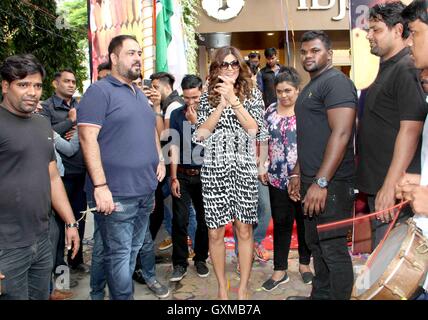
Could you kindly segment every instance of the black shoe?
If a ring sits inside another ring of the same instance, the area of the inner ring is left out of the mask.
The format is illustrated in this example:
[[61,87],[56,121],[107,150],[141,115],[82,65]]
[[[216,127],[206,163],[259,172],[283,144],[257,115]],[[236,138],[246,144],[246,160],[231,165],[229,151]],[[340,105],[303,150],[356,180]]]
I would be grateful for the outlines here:
[[312,282],[314,275],[310,272],[302,272],[304,273],[300,273],[303,281],[304,283],[310,285],[308,284],[312,284]]
[[281,284],[287,283],[290,280],[287,274],[287,272],[286,271],[284,275],[280,280],[276,281],[271,278],[270,278],[266,281],[263,283],[262,288],[265,291],[269,292],[275,289]]
[[210,272],[204,261],[196,261],[195,263],[195,267],[198,275],[199,277],[204,278],[208,276]]
[[182,280],[187,273],[187,268],[183,266],[177,265],[178,266],[174,266],[173,272],[170,279],[171,282],[176,282]]
[[285,299],[287,300],[311,300],[311,298],[306,296],[290,296]]
[[70,266],[70,272],[73,273],[89,273],[90,271],[90,266],[86,264],[82,263],[74,267],[72,266]]
[[141,284],[146,284],[145,280],[142,275],[142,270],[140,269],[136,269],[133,274],[132,279]]

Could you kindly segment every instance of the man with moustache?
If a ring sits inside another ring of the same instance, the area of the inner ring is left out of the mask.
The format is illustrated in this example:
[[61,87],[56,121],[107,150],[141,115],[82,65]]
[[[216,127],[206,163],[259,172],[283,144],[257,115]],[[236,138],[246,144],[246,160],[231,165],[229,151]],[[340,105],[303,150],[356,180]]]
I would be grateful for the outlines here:
[[[409,32],[406,24],[400,14],[405,6],[400,2],[391,2],[376,5],[369,10],[369,30],[367,35],[371,48],[371,53],[380,57],[380,66],[378,74],[374,82],[368,89],[366,97],[363,116],[360,121],[358,138],[359,162],[357,174],[357,188],[368,195],[368,204],[371,212],[383,210],[394,206],[396,202],[395,193],[395,187],[404,171],[420,174],[420,145],[419,141],[426,113],[425,98],[418,80],[419,72],[415,67],[410,55],[410,50],[407,44]],[[372,221],[372,239],[373,249],[379,244],[395,214],[393,209],[381,214]],[[409,207],[404,207],[400,214],[399,221],[404,221],[414,214]]]
[[34,112],[37,106],[42,93],[42,82],[46,71],[33,55],[15,55],[6,59],[0,67],[3,100],[0,105],[0,257],[1,299],[22,300],[47,300],[49,296],[49,286],[53,264],[51,244],[49,238],[49,215],[52,207],[65,222],[66,247],[73,250],[72,258],[76,255],[79,248],[78,224],[75,219],[55,162],[52,128],[47,120]]
[[[353,283],[353,268],[347,245],[347,228],[340,228],[329,231],[317,232],[318,225],[351,217],[354,197],[354,164],[353,135],[357,104],[357,91],[352,81],[332,65],[332,53],[331,41],[324,31],[308,31],[302,35],[300,52],[303,68],[309,73],[311,80],[301,92],[296,102],[295,110],[297,125],[298,163],[292,173],[300,175],[301,189],[297,179],[292,180],[289,186],[289,193],[292,200],[301,200],[304,205],[306,242],[312,252],[315,272],[312,285],[312,291],[309,299],[331,300],[345,300],[350,299]],[[290,297],[288,299],[301,299],[303,297]]]
[[169,296],[169,289],[159,283],[156,278],[153,242],[148,228],[150,215],[153,209],[154,195],[157,185],[165,176],[165,165],[156,129],[155,115],[152,110],[145,95],[132,82],[141,74],[141,59],[142,51],[135,37],[127,35],[119,35],[112,39],[108,48],[109,62],[111,66],[111,75],[92,84],[85,93],[78,108],[78,124],[80,141],[88,172],[86,186],[89,207],[96,207],[95,220],[98,226],[103,244],[106,274],[111,299],[118,300],[133,299],[133,288],[132,273],[135,266],[137,253],[143,246],[143,251],[153,253],[141,259],[152,267],[146,272],[145,279],[148,287],[160,298]]
[[[414,220],[416,224],[423,232],[428,238],[428,144],[428,116],[423,129],[421,159],[421,175],[405,174],[396,187],[396,194],[398,199],[409,200],[412,208],[415,213]],[[402,16],[409,26],[410,34],[410,41],[412,54],[416,67],[423,70],[420,76],[421,85],[425,93],[428,94],[428,0],[415,0],[406,7],[402,12]],[[423,286],[424,292],[416,299],[421,300],[428,300],[428,276]]]

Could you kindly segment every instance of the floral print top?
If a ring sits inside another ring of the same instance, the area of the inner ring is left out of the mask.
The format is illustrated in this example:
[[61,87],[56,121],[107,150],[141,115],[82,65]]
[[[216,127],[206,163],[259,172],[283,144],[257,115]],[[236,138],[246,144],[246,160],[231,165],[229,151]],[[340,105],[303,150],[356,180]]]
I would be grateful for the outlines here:
[[265,113],[265,123],[269,133],[269,146],[268,151],[269,159],[268,176],[269,182],[272,186],[283,190],[287,188],[289,180],[288,177],[295,166],[297,162],[296,116],[283,116],[278,114],[277,109],[277,104],[275,103],[268,107]]

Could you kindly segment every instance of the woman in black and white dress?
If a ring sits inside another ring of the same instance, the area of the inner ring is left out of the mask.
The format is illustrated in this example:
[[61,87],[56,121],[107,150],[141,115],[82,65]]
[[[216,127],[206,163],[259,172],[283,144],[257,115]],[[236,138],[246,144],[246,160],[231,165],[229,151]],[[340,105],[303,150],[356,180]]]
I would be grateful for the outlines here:
[[241,279],[238,294],[238,300],[247,298],[247,290],[253,255],[253,239],[252,232],[253,224],[257,224],[257,205],[258,195],[257,182],[256,147],[255,140],[267,140],[268,136],[263,120],[264,105],[261,92],[253,84],[250,71],[239,51],[233,47],[222,47],[216,52],[210,70],[208,91],[202,95],[198,111],[197,130],[193,139],[205,147],[204,161],[201,172],[206,223],[209,229],[209,243],[210,253],[218,283],[218,299],[228,299],[227,284],[225,273],[225,248],[224,241],[225,227],[230,221],[234,221],[239,242],[238,247]]

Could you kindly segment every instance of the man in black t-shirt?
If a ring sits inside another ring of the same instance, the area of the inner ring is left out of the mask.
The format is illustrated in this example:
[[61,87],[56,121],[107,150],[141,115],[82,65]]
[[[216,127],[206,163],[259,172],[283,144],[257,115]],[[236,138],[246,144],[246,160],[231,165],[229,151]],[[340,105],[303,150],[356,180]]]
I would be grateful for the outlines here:
[[34,113],[42,92],[42,80],[46,72],[33,55],[18,55],[7,58],[0,67],[2,82],[2,91],[4,99],[0,105],[0,257],[0,270],[5,277],[2,281],[2,293],[0,299],[29,299],[36,300],[47,299],[49,295],[49,285],[53,262],[51,246],[49,239],[48,222],[51,205],[66,223],[66,243],[69,250],[73,245],[73,258],[77,253],[79,246],[78,224],[75,219],[56,165],[51,126],[46,119]]
[[[294,200],[302,199],[304,205],[306,242],[312,252],[315,272],[312,291],[309,299],[323,299],[343,300],[350,299],[353,283],[353,272],[352,261],[347,249],[347,228],[342,228],[317,232],[318,225],[351,217],[353,208],[354,172],[353,135],[357,104],[357,91],[351,80],[332,66],[332,56],[331,41],[323,31],[310,31],[303,34],[300,53],[303,66],[310,76],[311,80],[301,92],[296,102],[298,164],[292,173],[300,174],[301,190],[299,179],[291,179],[289,186],[290,197]],[[303,299],[294,296],[287,299]]]
[[[383,210],[392,207],[396,203],[395,194],[395,186],[404,172],[420,173],[420,138],[425,117],[425,97],[418,82],[418,73],[410,56],[410,51],[406,43],[409,32],[400,14],[405,6],[400,2],[393,2],[374,6],[370,9],[369,30],[367,37],[370,42],[371,53],[381,58],[379,72],[374,82],[368,89],[365,101],[364,114],[360,122],[358,139],[359,161],[357,176],[357,188],[368,195],[368,203],[371,212]],[[395,216],[392,211],[380,215],[372,223],[373,248],[377,246],[383,238],[388,226],[388,222]],[[413,214],[409,207],[402,210],[400,220],[405,220]]]

